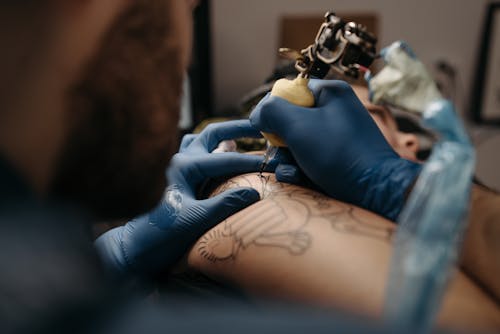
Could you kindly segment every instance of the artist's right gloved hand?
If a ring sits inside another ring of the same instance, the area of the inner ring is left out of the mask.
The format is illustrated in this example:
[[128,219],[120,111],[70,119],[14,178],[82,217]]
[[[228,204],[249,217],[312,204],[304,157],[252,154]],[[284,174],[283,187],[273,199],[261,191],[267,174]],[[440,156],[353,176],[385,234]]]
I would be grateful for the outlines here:
[[[315,107],[307,108],[296,106],[281,98],[268,95],[257,105],[250,117],[252,125],[261,131],[277,134],[286,142],[290,151],[299,167],[310,180],[331,197],[352,203],[380,214],[394,221],[404,205],[407,192],[417,176],[421,168],[419,164],[400,158],[387,142],[373,120],[348,84],[341,81],[313,80],[308,83],[315,97]],[[278,167],[275,171],[279,174],[288,170]]]

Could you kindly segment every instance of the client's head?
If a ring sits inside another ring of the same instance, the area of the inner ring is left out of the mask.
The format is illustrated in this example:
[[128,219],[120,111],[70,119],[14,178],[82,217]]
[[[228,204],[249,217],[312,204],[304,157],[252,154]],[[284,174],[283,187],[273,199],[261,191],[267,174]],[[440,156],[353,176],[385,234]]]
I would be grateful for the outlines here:
[[417,153],[419,148],[418,137],[414,134],[402,132],[399,130],[396,122],[392,114],[389,109],[383,106],[375,105],[370,102],[368,96],[368,89],[365,87],[357,85],[353,85],[352,87],[356,94],[370,114],[391,147],[403,158],[410,160],[417,160]]

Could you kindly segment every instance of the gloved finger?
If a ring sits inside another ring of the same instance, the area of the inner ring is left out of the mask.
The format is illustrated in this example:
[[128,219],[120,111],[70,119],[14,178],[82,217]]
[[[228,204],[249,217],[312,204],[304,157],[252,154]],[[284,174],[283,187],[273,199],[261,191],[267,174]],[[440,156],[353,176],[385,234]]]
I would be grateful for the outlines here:
[[320,108],[330,103],[335,100],[339,99],[343,99],[356,100],[358,99],[355,93],[352,88],[347,82],[339,80],[326,80],[312,79],[309,83],[309,87],[313,93],[315,100],[315,107]]
[[292,184],[299,185],[304,183],[305,176],[297,165],[289,164],[283,164],[278,165],[275,170],[275,174],[277,181]]
[[300,168],[298,165],[292,164],[279,164],[275,170],[275,174],[277,181],[285,183],[292,184],[321,192],[321,188],[314,184]]
[[310,108],[305,108],[297,106],[279,97],[270,95],[268,94],[261,100],[251,113],[249,118],[252,126],[253,126],[261,131],[275,134],[286,140],[284,134],[292,129],[293,125],[304,119],[311,110]]
[[280,147],[277,151],[274,157],[271,161],[271,162],[275,164],[275,168],[279,164],[295,164],[296,166],[296,162],[294,158],[289,149]]
[[197,137],[199,135],[195,134],[188,134],[184,135],[181,141],[179,152],[183,152]]
[[346,81],[338,80],[334,80],[314,79],[310,79],[308,85],[309,89],[315,94],[315,98],[320,91],[324,89],[333,90],[337,90],[341,91],[345,89],[350,89],[350,85],[345,82]]
[[[338,122],[342,119],[346,120],[350,120],[351,124],[358,122],[363,119],[372,121],[367,110],[352,88],[347,82],[335,80],[326,80],[326,82],[316,84],[316,89],[317,89],[315,98],[316,102],[316,108],[320,110],[324,113],[339,113],[344,115],[342,116],[338,116]],[[319,126],[324,123],[326,123],[321,121],[321,114],[317,120]],[[312,113],[316,112],[317,110],[313,108]]]
[[209,124],[198,136],[189,147],[189,152],[212,152],[218,145],[222,141],[246,137],[255,138],[261,137],[260,132],[253,127],[248,120],[234,120],[236,121],[231,121]]
[[201,156],[192,162],[198,172],[198,175],[192,174],[190,180],[187,180],[192,184],[194,182],[198,182],[207,178],[214,177],[226,176],[259,171],[261,165],[263,161],[263,156],[255,155],[251,155],[233,152],[226,152],[228,153],[212,154]]
[[260,200],[260,195],[254,188],[235,188],[226,191],[211,198],[200,201],[199,207],[206,209],[206,218],[201,222],[200,227],[202,229],[201,233],[202,233],[209,229],[236,213]]

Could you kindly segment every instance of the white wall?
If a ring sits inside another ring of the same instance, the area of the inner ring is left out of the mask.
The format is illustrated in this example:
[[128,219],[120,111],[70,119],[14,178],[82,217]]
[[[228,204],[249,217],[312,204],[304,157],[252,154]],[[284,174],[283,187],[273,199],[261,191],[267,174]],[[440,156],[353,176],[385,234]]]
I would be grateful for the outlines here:
[[212,0],[213,26],[213,52],[215,107],[217,112],[232,105],[247,92],[256,87],[272,72],[278,46],[279,18],[284,14],[316,14],[321,16],[328,10],[339,12],[361,11],[375,13],[379,16],[379,46],[385,46],[396,40],[401,39],[408,41],[419,57],[430,67],[437,59],[444,59],[458,68],[462,84],[462,93],[458,105],[461,110],[468,97],[472,72],[475,66],[475,58],[487,0],[321,0]]

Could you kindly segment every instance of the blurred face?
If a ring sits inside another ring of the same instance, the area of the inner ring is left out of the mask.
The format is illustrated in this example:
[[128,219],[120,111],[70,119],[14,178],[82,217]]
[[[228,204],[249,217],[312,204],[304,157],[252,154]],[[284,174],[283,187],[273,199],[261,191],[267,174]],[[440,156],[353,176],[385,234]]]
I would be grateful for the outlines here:
[[189,62],[191,46],[191,2],[175,0],[134,0],[124,14],[117,18],[112,27],[103,38],[101,48],[88,65],[82,77],[68,92],[67,122],[71,123],[71,134],[65,146],[53,187],[54,196],[82,204],[102,218],[129,218],[149,209],[157,203],[166,185],[165,169],[177,146],[177,129],[179,106],[183,77]]
[[368,99],[368,91],[365,87],[357,86],[352,86],[359,99],[361,100],[389,144],[401,157],[413,161],[417,161],[416,155],[419,148],[418,141],[418,137],[410,133],[405,133],[398,130],[397,124],[392,114],[387,108],[370,103]]

